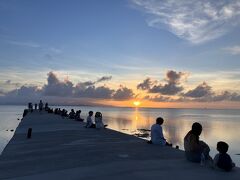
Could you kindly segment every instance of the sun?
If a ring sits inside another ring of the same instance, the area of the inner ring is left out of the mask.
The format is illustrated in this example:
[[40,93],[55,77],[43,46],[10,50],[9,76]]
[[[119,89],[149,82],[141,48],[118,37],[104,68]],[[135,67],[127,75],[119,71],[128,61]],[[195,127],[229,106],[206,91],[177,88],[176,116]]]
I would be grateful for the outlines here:
[[133,104],[133,105],[137,107],[142,103],[139,101],[134,101]]

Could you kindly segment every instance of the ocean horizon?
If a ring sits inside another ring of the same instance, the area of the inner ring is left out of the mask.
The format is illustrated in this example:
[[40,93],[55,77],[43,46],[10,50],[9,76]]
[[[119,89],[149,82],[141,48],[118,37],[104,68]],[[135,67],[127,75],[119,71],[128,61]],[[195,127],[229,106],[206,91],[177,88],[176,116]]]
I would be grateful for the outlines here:
[[[192,109],[186,108],[182,109],[178,108],[137,108],[129,107],[83,106],[57,106],[53,105],[52,108],[64,108],[69,111],[72,109],[82,111],[81,116],[85,120],[90,110],[95,112],[98,111],[102,112],[103,116],[103,120],[105,124],[108,124],[108,128],[124,133],[136,136],[145,139],[149,139],[151,125],[155,123],[155,119],[160,116],[164,118],[163,130],[165,138],[175,146],[178,145],[183,151],[183,138],[190,129],[193,122],[197,122],[201,123],[203,127],[203,131],[200,137],[201,140],[205,141],[212,148],[210,153],[212,157],[217,153],[216,148],[217,141],[226,141],[229,145],[229,153],[236,164],[240,167],[240,154],[240,143],[239,136],[240,138],[240,133],[238,129],[240,128],[240,112],[236,109]],[[20,121],[18,119],[22,119],[22,114],[26,106],[22,105],[0,105],[0,152],[2,152],[4,148],[12,137]]]

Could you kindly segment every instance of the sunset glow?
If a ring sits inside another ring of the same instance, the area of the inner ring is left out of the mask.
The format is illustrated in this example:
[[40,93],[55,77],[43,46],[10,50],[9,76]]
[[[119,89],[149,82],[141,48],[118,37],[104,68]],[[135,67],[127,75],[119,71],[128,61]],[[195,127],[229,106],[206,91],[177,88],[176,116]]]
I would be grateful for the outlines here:
[[141,103],[140,101],[135,101],[133,102],[134,106],[138,107]]

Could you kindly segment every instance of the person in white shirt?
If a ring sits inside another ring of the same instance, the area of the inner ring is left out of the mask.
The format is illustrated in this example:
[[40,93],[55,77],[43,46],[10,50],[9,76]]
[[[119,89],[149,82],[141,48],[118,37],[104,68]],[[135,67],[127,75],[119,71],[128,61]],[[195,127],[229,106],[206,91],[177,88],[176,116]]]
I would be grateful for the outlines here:
[[95,124],[94,125],[92,119],[93,111],[89,111],[89,116],[87,118],[87,123],[86,121],[87,125],[86,123],[86,128],[95,128],[96,127]]
[[169,144],[164,137],[162,128],[161,124],[162,125],[164,121],[163,118],[159,117],[156,120],[156,124],[152,125],[151,130],[151,143],[154,144],[158,144],[163,146],[168,145],[168,146],[172,146],[172,144]]

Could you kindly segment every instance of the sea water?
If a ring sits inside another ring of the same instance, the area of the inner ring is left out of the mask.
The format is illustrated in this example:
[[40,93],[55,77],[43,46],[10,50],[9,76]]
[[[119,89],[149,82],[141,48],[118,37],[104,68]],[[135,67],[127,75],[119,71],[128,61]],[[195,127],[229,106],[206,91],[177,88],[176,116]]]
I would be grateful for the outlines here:
[[[212,157],[217,153],[216,148],[217,141],[226,141],[229,145],[229,153],[236,164],[240,166],[240,141],[240,110],[224,110],[202,109],[168,109],[134,108],[99,107],[79,106],[54,106],[54,107],[64,108],[70,111],[71,109],[82,110],[81,117],[86,119],[89,110],[96,112],[96,111],[102,111],[104,124],[108,124],[108,128],[116,130],[125,133],[142,137],[146,139],[149,139],[151,125],[155,123],[155,119],[160,116],[164,118],[163,131],[165,138],[174,146],[178,145],[183,150],[183,138],[190,129],[193,122],[197,122],[201,123],[203,127],[203,131],[200,137],[201,140],[205,141],[212,148],[210,153]],[[14,132],[8,131],[16,128],[19,122],[18,118],[21,118],[23,110],[26,106],[0,106],[0,150],[1,152],[12,136]]]

